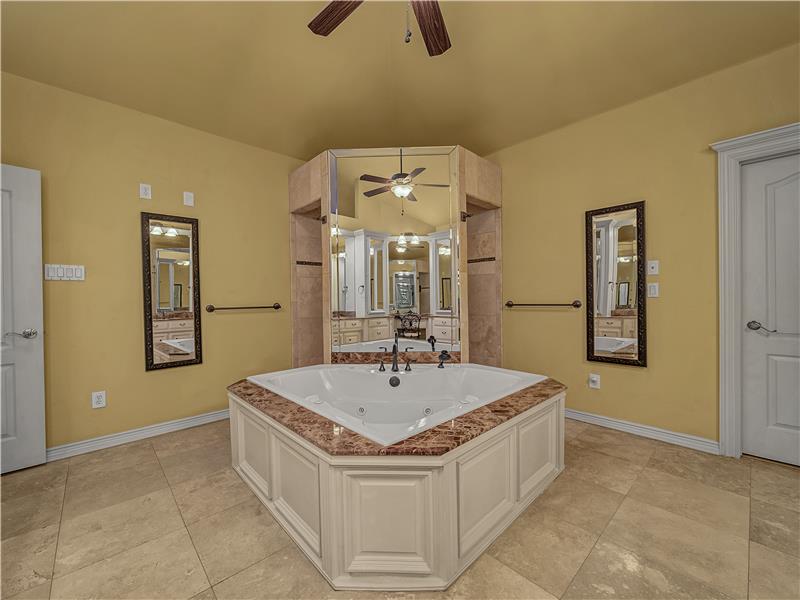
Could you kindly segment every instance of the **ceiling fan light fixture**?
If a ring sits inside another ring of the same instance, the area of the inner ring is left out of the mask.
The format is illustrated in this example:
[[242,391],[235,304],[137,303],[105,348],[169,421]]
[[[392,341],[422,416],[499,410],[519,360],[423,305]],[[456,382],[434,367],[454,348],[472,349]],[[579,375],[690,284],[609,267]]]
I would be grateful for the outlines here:
[[413,190],[413,185],[409,184],[401,183],[392,185],[391,190],[394,195],[398,198],[405,198],[409,196]]

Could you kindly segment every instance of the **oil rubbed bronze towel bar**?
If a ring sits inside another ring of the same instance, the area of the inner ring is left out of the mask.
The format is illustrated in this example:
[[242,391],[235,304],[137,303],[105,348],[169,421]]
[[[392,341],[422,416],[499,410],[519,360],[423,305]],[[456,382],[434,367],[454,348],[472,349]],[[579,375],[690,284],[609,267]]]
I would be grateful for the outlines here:
[[509,299],[505,304],[506,308],[521,307],[565,307],[580,308],[582,305],[581,301],[577,299],[570,303],[516,303]]
[[219,307],[212,304],[207,305],[205,308],[207,312],[212,313],[216,311],[231,310],[245,310],[268,309],[273,309],[277,311],[282,308],[281,304],[276,302],[275,304],[264,306],[246,306],[224,307]]

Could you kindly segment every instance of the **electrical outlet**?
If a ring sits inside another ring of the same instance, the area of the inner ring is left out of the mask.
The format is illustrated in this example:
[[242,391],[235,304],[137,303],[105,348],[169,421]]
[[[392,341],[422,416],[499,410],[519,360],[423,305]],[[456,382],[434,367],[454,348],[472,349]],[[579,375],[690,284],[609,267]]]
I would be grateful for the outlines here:
[[183,204],[186,206],[194,206],[194,196],[193,192],[184,191],[183,194]]
[[588,380],[588,384],[589,388],[596,389],[600,389],[601,385],[601,379],[599,374],[590,373]]
[[146,183],[139,183],[139,199],[152,199],[152,194],[151,185]]
[[659,283],[647,283],[647,296],[652,298],[659,297],[660,293]]
[[647,275],[659,275],[660,265],[659,260],[647,260]]
[[96,391],[91,393],[91,404],[93,409],[102,408],[106,408],[106,391],[105,390],[101,391]]

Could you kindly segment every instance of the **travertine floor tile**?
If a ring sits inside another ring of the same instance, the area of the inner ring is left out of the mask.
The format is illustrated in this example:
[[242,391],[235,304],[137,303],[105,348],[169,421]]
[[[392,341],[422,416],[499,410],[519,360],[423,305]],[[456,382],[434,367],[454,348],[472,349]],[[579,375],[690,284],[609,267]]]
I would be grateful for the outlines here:
[[221,511],[251,498],[255,498],[253,493],[232,468],[228,467],[209,475],[184,481],[173,486],[172,489],[182,515],[187,524]]
[[492,545],[488,551],[490,555],[556,596],[561,596],[595,543],[597,536],[569,523],[534,513],[522,514]]
[[157,461],[137,464],[129,467],[107,471],[88,471],[76,477],[70,476],[67,482],[64,504],[63,519],[68,520],[78,516],[166,488],[169,486]]
[[229,420],[225,420],[162,435],[150,439],[152,446],[160,458],[164,458],[174,454],[213,446],[222,447],[230,444],[230,427]]
[[485,553],[477,560],[467,570],[449,589],[441,593],[442,597],[450,599],[467,599],[482,600],[490,598],[495,598],[527,600],[555,600],[555,597],[537,585]]
[[72,457],[69,461],[70,474],[71,478],[97,474],[109,471],[126,468],[143,463],[157,463],[155,453],[149,440],[142,440]]
[[189,532],[210,581],[213,585],[293,543],[256,497],[240,504],[189,525]]
[[664,444],[657,447],[647,466],[678,476],[703,483],[748,497],[750,493],[750,465],[743,461],[730,458],[717,456],[673,445]]
[[751,474],[751,498],[793,510],[797,510],[800,505],[800,470],[792,470],[779,467],[769,467],[754,465]]
[[163,456],[159,453],[159,460],[169,484],[173,486],[188,480],[206,476],[231,466],[232,462],[230,444],[214,445],[173,453]]
[[749,596],[750,600],[795,600],[800,598],[800,560],[796,557],[787,555],[754,542],[750,542],[750,579]]
[[572,442],[579,447],[599,452],[643,466],[648,462],[655,450],[661,443],[653,440],[593,425],[587,426]]
[[214,592],[219,600],[232,599],[240,600],[269,598],[274,599],[298,599],[313,600],[334,597],[336,593],[295,546],[291,545],[214,586]]
[[752,499],[750,539],[763,545],[800,558],[800,512],[765,502]]
[[46,492],[56,488],[63,488],[66,481],[68,466],[68,460],[61,460],[3,475],[0,479],[0,498],[5,501],[30,494]]
[[655,469],[646,468],[641,473],[627,496],[709,525],[719,530],[748,539],[750,500],[740,495],[677,476]]
[[216,597],[214,593],[212,588],[210,588],[193,597],[191,600],[216,600]]
[[607,527],[602,538],[634,552],[659,564],[672,571],[685,574],[733,598],[744,598],[747,594],[748,540],[718,530],[690,519],[630,498],[626,498]]
[[17,536],[26,532],[58,524],[60,519],[64,492],[63,487],[55,487],[39,493],[33,493],[4,500],[0,509],[0,526],[2,539]]
[[545,516],[566,521],[598,535],[602,532],[623,499],[623,495],[582,479],[569,470],[562,473],[532,505],[528,508],[528,512],[535,512]]
[[38,528],[16,536],[4,539],[0,546],[1,596],[5,598],[49,582],[52,575],[53,564],[56,548],[58,532],[58,524],[53,524],[43,528]]
[[627,493],[641,470],[643,466],[602,453],[587,449],[574,444],[574,439],[565,444],[565,458],[566,470],[572,475],[604,487],[621,494]]
[[[47,582],[28,589],[24,591],[7,598],[7,600],[49,600],[51,582],[48,580]],[[6,599],[6,596],[2,597]]]
[[693,600],[728,599],[721,592],[693,579],[682,572],[672,570],[650,559],[612,543],[601,539],[594,548],[580,569],[562,598],[566,600],[595,600],[603,598],[621,598],[633,600],[652,599],[674,600],[681,599]]
[[61,577],[55,578],[52,584],[51,598],[75,600],[93,598],[168,599],[189,598],[208,588],[209,584],[185,528],[181,529]]
[[62,523],[55,566],[55,576],[58,577],[143,543],[162,536],[168,532],[183,528],[183,522],[169,488],[158,491],[100,509],[89,513],[85,513]]
[[570,419],[565,419],[565,439],[573,439],[583,431],[587,426],[587,424],[576,420]]

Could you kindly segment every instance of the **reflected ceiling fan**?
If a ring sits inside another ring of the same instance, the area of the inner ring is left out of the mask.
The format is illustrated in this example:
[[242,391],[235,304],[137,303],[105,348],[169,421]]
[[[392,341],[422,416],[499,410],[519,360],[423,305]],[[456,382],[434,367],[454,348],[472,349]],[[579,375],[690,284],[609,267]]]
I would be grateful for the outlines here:
[[[438,1],[434,0],[410,0],[410,5],[414,12],[429,55],[434,56],[441,55],[450,48],[451,44]],[[327,36],[347,18],[364,0],[333,0],[308,24],[309,29],[317,35]],[[411,32],[407,22],[405,39],[406,43],[410,42]]]
[[416,202],[417,200],[413,193],[414,187],[425,187],[450,188],[450,184],[440,184],[416,183],[412,180],[427,169],[424,167],[418,167],[414,169],[409,173],[403,172],[403,152],[401,147],[400,152],[400,171],[389,178],[366,174],[361,175],[360,180],[368,182],[385,184],[383,186],[369,190],[364,192],[364,196],[371,197],[391,191],[398,198]]

